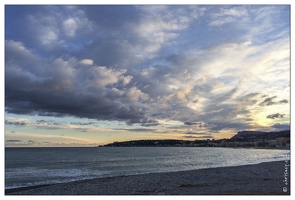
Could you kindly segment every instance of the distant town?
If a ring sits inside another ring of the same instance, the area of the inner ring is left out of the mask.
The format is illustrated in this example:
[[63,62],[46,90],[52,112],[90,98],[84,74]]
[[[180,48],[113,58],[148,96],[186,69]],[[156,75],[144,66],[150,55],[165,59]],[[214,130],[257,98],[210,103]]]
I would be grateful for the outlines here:
[[256,148],[271,148],[286,149],[290,149],[290,130],[283,130],[285,131],[273,132],[249,131],[243,131],[239,132],[230,139],[221,139],[217,140],[213,139],[189,141],[190,140],[172,140],[174,139],[168,140],[138,140],[119,142],[109,143],[111,144],[101,145],[104,147],[233,147]]

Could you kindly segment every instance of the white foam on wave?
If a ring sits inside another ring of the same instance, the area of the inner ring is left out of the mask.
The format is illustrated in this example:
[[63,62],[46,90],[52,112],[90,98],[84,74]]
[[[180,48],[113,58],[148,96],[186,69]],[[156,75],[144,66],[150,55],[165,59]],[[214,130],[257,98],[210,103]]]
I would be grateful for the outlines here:
[[[5,171],[6,181],[5,189],[33,186],[39,185],[50,184],[63,183],[95,178],[105,177],[109,175],[109,172],[104,172],[96,170],[86,169],[42,169],[31,167],[27,168],[20,168],[7,170]],[[23,180],[20,182],[14,181],[14,183],[9,183],[9,180]]]

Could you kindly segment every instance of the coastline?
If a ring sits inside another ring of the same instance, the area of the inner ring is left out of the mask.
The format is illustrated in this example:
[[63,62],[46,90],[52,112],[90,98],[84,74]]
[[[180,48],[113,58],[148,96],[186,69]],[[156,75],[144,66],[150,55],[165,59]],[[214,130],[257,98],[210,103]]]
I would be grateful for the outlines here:
[[56,184],[35,186],[21,188],[5,189],[5,195],[290,195],[290,160],[282,161],[267,162],[258,164],[237,166],[212,168],[185,171],[171,172],[155,173],[135,175],[90,179],[72,182]]

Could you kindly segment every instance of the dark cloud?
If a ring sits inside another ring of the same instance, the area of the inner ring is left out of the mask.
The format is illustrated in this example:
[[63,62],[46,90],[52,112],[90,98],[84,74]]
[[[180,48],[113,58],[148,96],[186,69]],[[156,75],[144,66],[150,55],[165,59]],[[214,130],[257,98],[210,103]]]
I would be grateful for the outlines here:
[[212,122],[213,125],[210,128],[210,129],[212,132],[217,131],[219,131],[223,129],[229,129],[242,130],[246,130],[252,127],[251,125],[246,123],[247,122],[230,122],[230,120],[227,121],[223,120],[225,121],[216,122]]
[[200,123],[197,122],[184,122],[185,125],[196,125]]
[[99,122],[88,122],[84,123],[80,122],[72,122],[69,124],[74,125],[76,125],[85,126],[97,124]]
[[27,125],[27,123],[23,121],[13,121],[5,120],[5,124],[8,125],[10,125],[23,126]]
[[266,118],[272,119],[279,118],[284,118],[285,114],[281,114],[277,113],[276,114],[272,114],[267,116]]
[[288,100],[283,99],[285,100],[276,101],[272,101],[278,97],[276,96],[272,96],[274,97],[269,97],[264,99],[259,105],[262,106],[269,106],[279,104],[284,104],[288,103]]
[[288,100],[282,100],[277,103],[282,104],[288,103]]
[[46,124],[49,123],[45,120],[36,120],[36,123],[39,124]]
[[207,124],[203,122],[184,122],[185,125],[194,126],[201,128],[204,128],[214,126],[213,124]]
[[264,99],[259,105],[262,106],[268,106],[276,104],[273,100],[274,99],[278,97],[276,96],[272,96],[274,97],[269,97]]
[[290,125],[288,124],[283,124],[277,123],[272,126],[270,127],[280,130],[290,130]]
[[11,140],[6,140],[7,143],[15,143],[22,142],[22,140],[9,139]]
[[162,124],[158,122],[160,121],[153,119],[145,119],[147,120],[142,120],[139,122],[141,125],[142,126],[148,127],[153,126],[157,126]]
[[[58,117],[69,116],[74,116],[83,118],[124,121],[129,124],[138,123],[142,123],[147,126],[157,123],[144,115],[149,108],[141,103],[150,97],[134,86],[130,88],[122,87],[132,78],[128,76],[124,76],[125,70],[117,69],[109,69],[105,67],[97,66],[83,66],[75,59],[64,60],[62,59],[56,59],[46,65],[39,66],[37,71],[28,71],[19,64],[6,63],[5,77],[5,89],[6,93],[5,98],[6,103],[5,108],[6,112],[18,114],[36,114],[44,116],[54,116]],[[13,43],[10,45],[18,46],[17,51],[28,51],[19,43]],[[46,123],[41,121],[38,123]]]
[[[287,100],[276,101],[276,96],[270,97],[266,95],[259,102],[257,97],[260,93],[251,93],[238,98],[240,83],[236,82],[237,77],[232,75],[230,67],[226,72],[216,68],[218,74],[213,73],[214,69],[206,65],[215,65],[223,49],[228,43],[220,45],[220,31],[212,31],[201,39],[194,36],[204,34],[201,28],[208,28],[200,17],[210,18],[205,17],[205,11],[212,13],[219,10],[213,7],[171,6],[90,6],[6,6],[5,57],[5,109],[7,113],[62,117],[72,116],[81,118],[122,121],[129,125],[138,124],[144,127],[159,126],[162,119],[181,121],[184,125],[197,127],[215,132],[226,128],[230,128],[242,130],[249,127],[245,119],[237,120],[237,115],[245,115],[249,113],[246,107],[257,103],[261,106],[289,103]],[[41,120],[37,120],[36,124],[40,127],[54,128],[51,125],[63,125],[56,122]],[[92,125],[95,122],[80,123],[76,121],[70,124],[83,126]],[[25,125],[21,122],[5,122],[6,124]],[[245,47],[233,42],[233,49]],[[208,48],[206,41],[215,44]],[[218,91],[225,84],[226,90]],[[195,25],[202,26],[196,30]],[[23,34],[18,34],[21,29]]]
[[59,126],[64,124],[61,122],[50,121],[44,120],[36,120],[35,124],[41,125],[39,124],[44,125],[50,125]]

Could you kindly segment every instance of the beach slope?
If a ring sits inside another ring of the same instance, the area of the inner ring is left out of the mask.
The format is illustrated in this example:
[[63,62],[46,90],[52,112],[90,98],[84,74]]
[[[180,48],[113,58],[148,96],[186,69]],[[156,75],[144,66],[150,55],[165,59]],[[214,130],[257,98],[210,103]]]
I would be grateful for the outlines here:
[[32,187],[12,189],[5,190],[5,195],[233,195],[290,195],[290,161],[277,161],[250,165],[204,169],[177,172],[145,174],[139,175],[123,176],[85,180],[67,183]]

